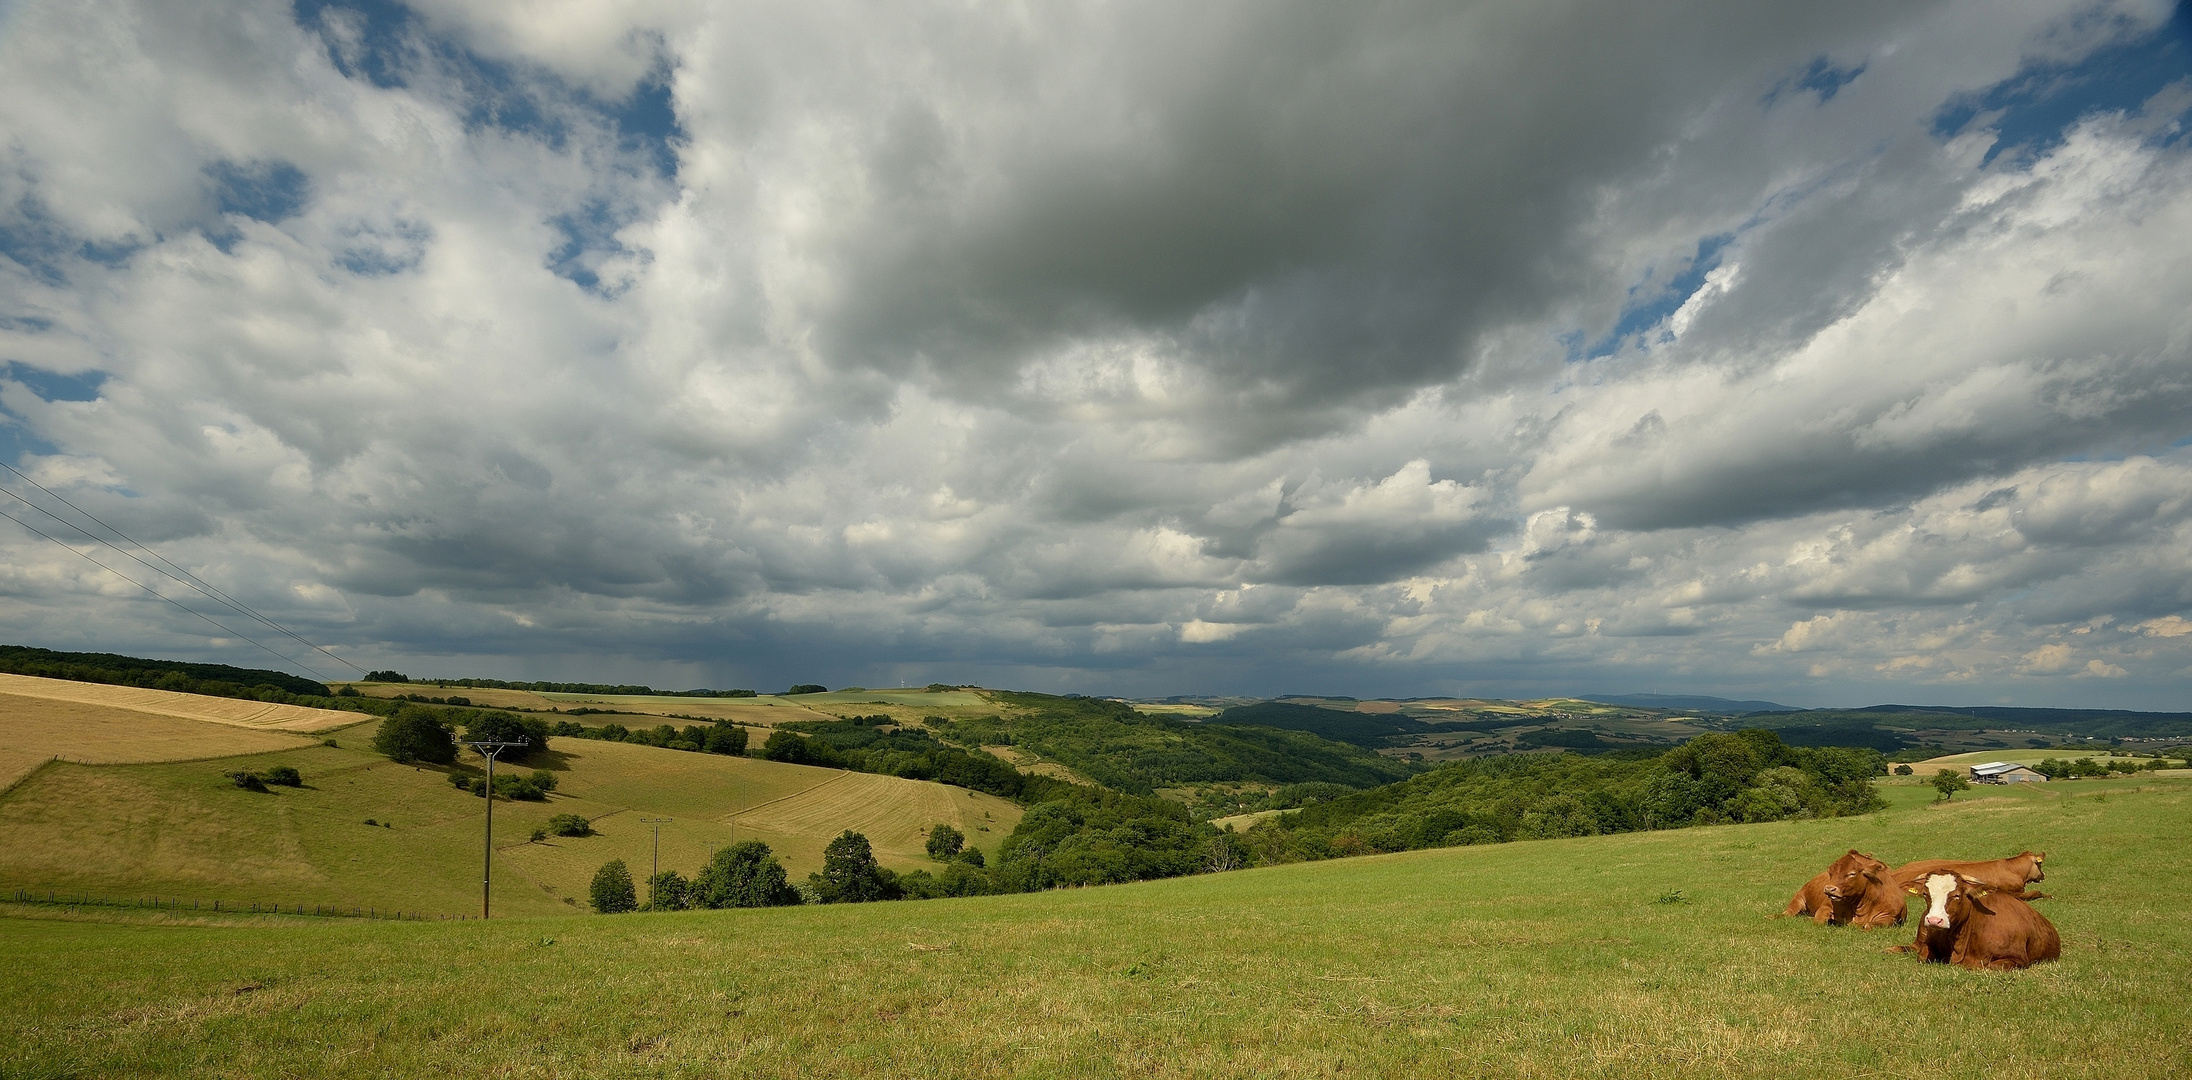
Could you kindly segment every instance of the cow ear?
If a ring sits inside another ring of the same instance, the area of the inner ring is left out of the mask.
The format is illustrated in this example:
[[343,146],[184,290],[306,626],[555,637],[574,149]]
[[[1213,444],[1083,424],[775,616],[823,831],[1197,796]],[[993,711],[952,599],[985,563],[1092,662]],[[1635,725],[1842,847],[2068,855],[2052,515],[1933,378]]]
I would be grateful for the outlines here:
[[1981,885],[1967,881],[1964,886],[1967,896],[1974,898],[1982,898],[1988,896],[1993,890]]
[[1910,881],[1904,883],[1902,887],[1903,891],[1913,896],[1924,895],[1924,890],[1922,885],[1922,881]]

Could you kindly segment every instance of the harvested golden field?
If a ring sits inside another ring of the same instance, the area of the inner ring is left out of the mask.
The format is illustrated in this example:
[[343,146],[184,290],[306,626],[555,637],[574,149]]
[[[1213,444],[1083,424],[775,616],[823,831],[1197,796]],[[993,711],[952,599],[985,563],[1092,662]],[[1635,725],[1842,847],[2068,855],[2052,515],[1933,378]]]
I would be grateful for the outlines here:
[[370,718],[357,713],[312,708],[301,706],[199,695],[152,689],[68,681],[0,673],[0,694],[131,710],[143,713],[252,728],[307,733],[324,731],[356,724]]
[[863,773],[838,772],[827,782],[790,797],[742,811],[730,820],[734,826],[782,834],[831,838],[848,828],[867,836],[880,856],[885,852],[923,860],[928,828],[940,822],[958,827],[974,845],[992,851],[1017,823],[1022,812],[1018,806],[993,796],[937,784]]
[[[298,747],[318,740],[300,735],[139,711],[113,706],[0,692],[0,791],[9,787],[50,759],[92,764],[115,764],[172,761],[248,754]],[[357,720],[356,714],[341,714]]]

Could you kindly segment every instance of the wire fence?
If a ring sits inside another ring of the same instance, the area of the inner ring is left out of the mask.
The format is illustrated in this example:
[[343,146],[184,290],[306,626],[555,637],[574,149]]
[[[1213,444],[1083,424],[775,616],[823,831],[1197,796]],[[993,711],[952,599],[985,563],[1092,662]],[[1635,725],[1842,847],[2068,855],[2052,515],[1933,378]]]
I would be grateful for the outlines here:
[[70,909],[91,908],[159,911],[163,912],[235,915],[251,914],[398,921],[459,921],[479,916],[436,914],[368,906],[215,900],[182,899],[159,897],[117,898],[16,888],[9,897],[13,903]]

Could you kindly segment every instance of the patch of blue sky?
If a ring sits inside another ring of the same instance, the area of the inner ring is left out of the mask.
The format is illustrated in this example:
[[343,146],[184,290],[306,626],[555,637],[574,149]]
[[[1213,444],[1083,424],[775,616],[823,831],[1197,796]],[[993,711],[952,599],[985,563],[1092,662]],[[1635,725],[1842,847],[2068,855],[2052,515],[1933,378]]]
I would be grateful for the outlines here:
[[1805,69],[1779,80],[1761,99],[1761,104],[1769,109],[1785,98],[1803,92],[1808,92],[1815,96],[1817,103],[1822,105],[1832,100],[1842,89],[1864,73],[1868,65],[1860,63],[1847,67],[1837,66],[1828,56],[1822,55],[1813,59]]
[[[145,246],[134,237],[104,242],[82,240],[56,222],[35,197],[22,200],[10,214],[0,215],[0,258],[15,263],[33,278],[48,286],[60,286],[68,280],[67,265],[73,258],[117,268]],[[27,328],[21,318],[0,313],[0,325],[19,330]]]
[[2056,147],[2077,122],[2095,113],[2134,110],[2171,83],[2192,77],[2192,0],[2180,0],[2167,23],[2142,39],[2099,49],[2073,64],[2035,63],[1990,88],[1950,100],[1933,118],[1934,135],[1946,139],[1981,124],[1998,134],[1982,165],[2007,152],[2016,160],[2030,159]]
[[603,255],[621,252],[625,250],[614,234],[624,224],[606,202],[590,202],[576,213],[557,216],[547,222],[564,236],[564,243],[548,255],[547,266],[552,272],[573,282],[590,292],[606,294],[595,268]]
[[48,286],[59,286],[65,282],[64,264],[66,259],[82,246],[80,241],[52,219],[35,199],[24,199],[9,213],[0,218],[0,258],[13,262],[33,278]]
[[0,377],[21,384],[47,402],[97,400],[104,384],[110,376],[107,372],[95,369],[76,375],[65,375],[47,371],[18,362],[10,361],[0,366]]
[[332,63],[348,78],[363,79],[383,88],[406,88],[428,72],[455,85],[461,98],[456,104],[469,124],[536,139],[560,151],[572,134],[570,116],[591,114],[616,134],[620,146],[645,158],[664,179],[676,174],[676,147],[685,137],[673,107],[667,70],[656,70],[622,101],[603,101],[584,89],[572,87],[554,73],[480,55],[447,36],[436,35],[413,10],[392,0],[296,0],[295,13],[299,26],[321,37]]
[[1647,269],[1642,279],[1630,287],[1621,315],[1610,333],[1585,347],[1579,334],[1563,339],[1569,346],[1569,356],[1576,359],[1594,359],[1615,353],[1626,343],[1660,326],[1703,286],[1707,275],[1719,266],[1724,252],[1737,236],[1736,231],[1704,237],[1698,241],[1695,255],[1662,282],[1657,267]]
[[[0,365],[0,380],[15,381],[46,401],[94,401],[108,376],[106,372],[94,370],[77,375],[63,375],[10,361]],[[25,429],[21,419],[0,407],[0,461],[19,466],[26,454],[49,456],[59,453],[58,447],[38,438]]]
[[268,223],[277,223],[299,213],[310,199],[310,180],[297,166],[285,161],[274,160],[243,163],[228,161],[216,162],[205,170],[214,185],[214,194],[222,214],[235,214]]

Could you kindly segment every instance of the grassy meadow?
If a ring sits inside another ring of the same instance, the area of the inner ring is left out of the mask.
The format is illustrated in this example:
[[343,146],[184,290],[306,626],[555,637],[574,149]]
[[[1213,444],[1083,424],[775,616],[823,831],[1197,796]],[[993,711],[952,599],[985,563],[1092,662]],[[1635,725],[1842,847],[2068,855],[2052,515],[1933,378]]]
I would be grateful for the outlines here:
[[[0,1059],[9,1078],[99,1075],[689,1077],[1417,1076],[1634,1077],[1930,1076],[2166,1077],[2182,1075],[2192,1016],[2181,987],[2192,970],[2191,871],[2178,856],[2192,837],[2192,779],[2146,777],[2012,788],[1936,804],[1896,788],[1890,809],[1862,817],[1442,849],[1044,894],[835,907],[403,924],[267,918],[214,921],[154,915],[98,921],[46,908],[12,907],[0,927],[15,989],[0,1007]],[[2064,936],[2063,960],[2019,973],[1972,973],[1883,954],[1911,929],[1864,933],[1772,918],[1796,886],[1849,846],[1895,861],[1934,855],[1989,857],[2031,848],[2049,852],[2046,912]]]
[[[443,771],[396,764],[366,749],[370,725],[340,733],[339,744],[217,759],[94,767],[58,761],[39,769],[0,798],[0,887],[79,894],[371,907],[437,914],[478,913],[483,802],[450,786]],[[557,774],[560,788],[545,802],[497,802],[494,910],[504,914],[549,915],[582,909],[592,874],[606,860],[623,857],[640,878],[652,864],[653,830],[643,818],[672,817],[660,832],[661,866],[691,875],[717,847],[754,838],[769,843],[796,879],[820,867],[823,846],[846,827],[866,830],[881,862],[898,870],[933,866],[923,848],[926,830],[938,821],[954,824],[977,846],[993,851],[1021,817],[1020,807],[1001,799],[934,783],[627,744],[560,738],[538,762]],[[298,768],[306,786],[255,793],[235,788],[225,774],[276,765]],[[561,812],[586,816],[601,835],[527,842],[532,830]],[[206,724],[210,740],[262,734]]]

